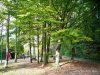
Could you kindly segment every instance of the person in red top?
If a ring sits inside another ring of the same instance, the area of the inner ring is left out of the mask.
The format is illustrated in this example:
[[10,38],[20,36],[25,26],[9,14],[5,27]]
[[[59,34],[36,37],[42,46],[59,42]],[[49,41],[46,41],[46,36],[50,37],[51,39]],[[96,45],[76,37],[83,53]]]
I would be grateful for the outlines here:
[[11,58],[11,54],[12,53],[8,52],[8,60],[12,59]]

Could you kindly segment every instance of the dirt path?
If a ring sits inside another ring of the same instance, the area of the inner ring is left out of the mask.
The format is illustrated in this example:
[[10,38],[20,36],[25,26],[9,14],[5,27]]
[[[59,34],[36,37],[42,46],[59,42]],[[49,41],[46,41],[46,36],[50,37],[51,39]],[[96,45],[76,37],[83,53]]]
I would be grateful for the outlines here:
[[[61,67],[55,70],[53,70],[51,71],[46,73],[46,75],[100,75],[100,64],[92,63],[82,62],[84,61],[80,62],[82,61],[76,61],[72,62],[61,62],[64,63],[60,66]],[[45,74],[44,73],[44,75],[45,75]]]
[[98,63],[99,64],[95,63],[82,61],[73,61],[75,62],[69,61],[64,61],[60,63],[60,67],[56,68],[54,64],[55,63],[51,63],[45,67],[42,67],[42,64],[37,64],[37,62],[29,63],[29,60],[19,60],[19,62],[8,66],[10,67],[6,69],[0,69],[0,75],[100,75],[100,64]]
[[1,70],[0,68],[0,75],[39,75],[47,73],[45,72],[54,68],[51,67],[53,66],[50,66],[42,67],[42,64],[38,64],[37,62],[29,63],[29,60],[27,59],[25,60],[18,60],[18,63],[16,63],[10,64],[8,68],[6,69],[2,68]]

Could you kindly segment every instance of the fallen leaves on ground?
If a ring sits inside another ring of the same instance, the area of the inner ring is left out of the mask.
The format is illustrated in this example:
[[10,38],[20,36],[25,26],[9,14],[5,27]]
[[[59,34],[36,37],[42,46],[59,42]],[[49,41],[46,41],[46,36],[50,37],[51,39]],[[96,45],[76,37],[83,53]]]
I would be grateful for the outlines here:
[[19,62],[12,65],[9,65],[9,68],[5,69],[0,69],[0,75],[100,75],[100,64],[98,63],[89,62],[79,61],[68,61],[70,60],[63,61],[61,62],[59,67],[56,67],[54,63],[50,63],[44,67],[43,67],[41,63],[39,65],[37,62],[29,63],[29,61],[27,60],[20,60]]

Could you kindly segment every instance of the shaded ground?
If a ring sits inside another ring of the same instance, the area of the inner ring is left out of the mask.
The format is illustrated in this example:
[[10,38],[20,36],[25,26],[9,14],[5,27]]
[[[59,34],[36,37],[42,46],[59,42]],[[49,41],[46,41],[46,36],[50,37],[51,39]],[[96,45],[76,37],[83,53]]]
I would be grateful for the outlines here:
[[71,61],[65,60],[67,61],[63,60],[60,64],[60,67],[56,68],[58,67],[55,67],[54,63],[51,63],[45,67],[42,67],[42,64],[37,64],[37,62],[29,63],[29,62],[28,58],[27,60],[18,60],[18,63],[12,64],[9,65],[9,68],[5,69],[1,68],[3,69],[0,69],[0,75],[100,75],[100,64],[98,63],[89,62],[83,61]]
[[[100,64],[92,63],[83,62],[79,61],[75,61],[73,62],[63,62],[63,64],[59,69],[53,70],[49,72],[46,73],[46,75],[100,75]],[[45,75],[45,74],[44,73],[44,75]]]

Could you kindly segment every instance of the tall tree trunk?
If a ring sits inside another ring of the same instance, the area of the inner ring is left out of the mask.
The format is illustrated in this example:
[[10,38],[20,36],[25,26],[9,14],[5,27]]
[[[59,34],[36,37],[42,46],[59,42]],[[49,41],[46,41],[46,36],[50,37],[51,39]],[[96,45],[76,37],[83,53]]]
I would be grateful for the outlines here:
[[3,26],[2,24],[1,35],[1,65],[2,63],[2,57],[3,55],[2,56],[3,52],[3,35],[2,34],[3,30]]
[[39,62],[39,29],[37,27],[37,43],[38,55],[38,64]]
[[74,60],[75,54],[75,48],[73,47],[71,51],[71,60]]
[[[8,57],[9,45],[9,27],[10,19],[10,15],[8,11],[7,25],[6,28],[6,59],[4,67],[6,67],[4,68],[8,67]],[[9,9],[8,8],[8,10],[9,10]]]
[[16,38],[15,49],[15,62],[17,62],[17,48],[18,50],[17,45],[18,41],[17,38],[17,26],[16,29]]
[[48,35],[47,40],[47,57],[46,60],[48,64],[49,55],[50,47],[50,35],[51,27],[51,23],[49,23],[48,26],[48,32],[47,37]]
[[[60,56],[61,46],[63,41],[62,37],[60,40],[60,44],[58,46],[56,50],[56,62],[55,62],[58,67],[59,65]],[[61,18],[60,22],[61,20],[61,24],[59,28],[60,29],[62,29],[63,31],[65,24],[64,25],[65,15],[66,11],[64,11],[62,8],[61,12],[62,11],[60,18]],[[61,57],[62,59],[62,56]]]
[[32,63],[32,57],[31,46],[31,27],[29,22],[29,45],[30,57],[30,63]]
[[31,47],[31,39],[30,37],[29,41],[30,53],[30,61],[32,64],[32,58]]
[[59,44],[56,50],[55,60],[56,58],[55,63],[58,67],[59,65],[60,54],[61,44]]
[[48,62],[49,56],[50,44],[50,37],[48,37],[47,44],[47,49],[46,58],[47,64]]
[[43,64],[46,65],[47,63],[46,56],[47,58],[46,47],[46,31],[44,30],[46,28],[46,20],[45,23],[43,26],[44,29],[43,28],[43,47],[44,55],[44,59]]
[[71,60],[74,60],[75,54],[75,48],[73,43],[71,39],[71,43],[73,46],[71,50]]
[[33,37],[33,57],[36,61],[36,55],[35,46],[35,42],[34,44],[35,41]]
[[43,62],[43,38],[44,40],[43,35],[42,33],[42,45],[41,54],[41,58],[40,62]]

